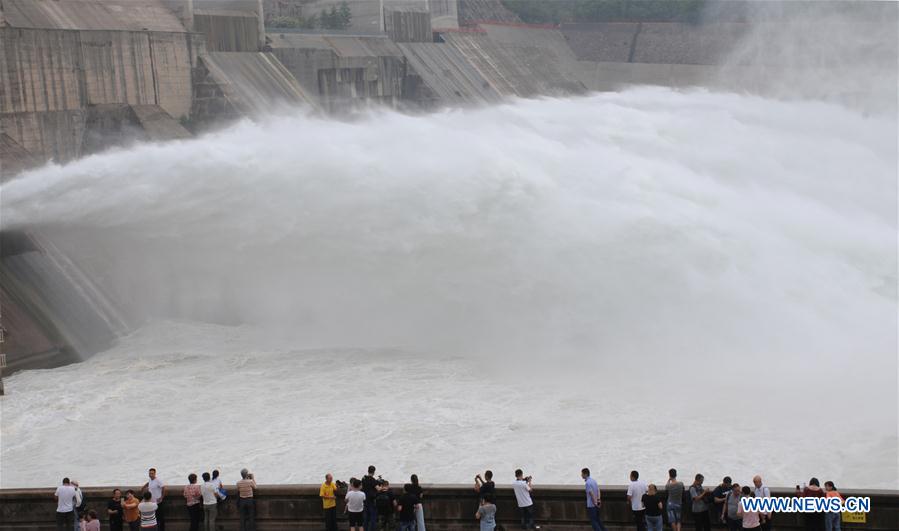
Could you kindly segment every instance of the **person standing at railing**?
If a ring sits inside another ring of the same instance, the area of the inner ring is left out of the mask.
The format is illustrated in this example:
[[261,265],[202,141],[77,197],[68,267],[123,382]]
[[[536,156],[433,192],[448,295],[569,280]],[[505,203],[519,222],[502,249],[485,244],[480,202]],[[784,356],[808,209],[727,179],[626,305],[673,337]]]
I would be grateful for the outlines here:
[[322,501],[325,525],[326,531],[337,531],[336,487],[332,474],[328,473],[325,477],[325,481],[321,484],[319,495]]
[[[741,502],[737,508],[737,516],[740,518],[742,530],[749,531],[761,531],[760,515],[763,514],[758,511],[744,511]],[[742,487],[742,497],[746,498],[754,496],[753,495],[752,491],[748,485]]]
[[140,513],[138,508],[140,501],[135,495],[133,490],[130,489],[126,491],[124,501],[122,502],[123,514],[123,521],[128,524],[129,531],[140,531]]
[[662,531],[663,520],[662,513],[663,504],[659,493],[655,484],[651,483],[647,486],[647,492],[642,497],[645,513],[646,525],[649,531]]
[[591,526],[594,531],[606,531],[600,517],[600,505],[601,507],[600,490],[598,484],[591,476],[589,468],[583,468],[581,472],[581,478],[585,481],[586,503],[587,511]]
[[62,479],[62,485],[57,488],[54,494],[57,502],[56,517],[57,531],[71,531],[75,523],[76,492],[70,481],[67,477]]
[[647,491],[647,487],[645,483],[639,479],[639,472],[634,470],[629,474],[630,482],[626,495],[631,508],[632,514],[638,531],[646,531],[645,507],[643,501],[643,496]]
[[207,471],[202,474],[204,482],[200,489],[203,504],[204,526],[204,531],[216,531],[216,522],[218,510],[218,502],[220,497],[218,489]]
[[[825,527],[826,531],[841,531],[841,512],[829,512],[825,514]],[[825,498],[839,498],[841,502],[841,506],[845,501],[844,497],[838,492],[833,481],[825,481]]]
[[194,472],[188,475],[188,485],[185,486],[182,493],[185,500],[190,522],[190,531],[200,531],[200,521],[203,515],[201,487],[197,483],[197,476]]
[[531,495],[533,488],[532,476],[525,476],[521,469],[515,470],[515,480],[513,483],[513,490],[519,510],[522,529],[536,529],[534,506],[533,500]]
[[137,506],[140,513],[141,531],[158,531],[157,511],[158,509],[158,504],[153,501],[153,495],[149,492],[144,492],[141,503]]
[[152,502],[157,505],[155,515],[156,527],[158,527],[158,531],[165,531],[165,523],[163,503],[166,492],[166,487],[164,482],[158,476],[155,468],[148,469],[148,480],[143,486],[142,491],[151,493]]
[[696,473],[694,481],[689,490],[691,506],[691,513],[694,523],[695,531],[711,531],[711,522],[709,514],[710,506],[708,499],[712,496],[710,491],[703,487],[704,476]]
[[367,474],[362,477],[361,481],[362,491],[365,496],[363,514],[363,523],[365,531],[376,531],[378,524],[378,513],[375,501],[378,494],[379,479],[374,476],[376,469],[375,465],[370,465],[367,470]]
[[684,495],[684,484],[677,479],[677,470],[672,467],[669,471],[669,478],[666,484],[667,498],[667,507],[666,507],[669,523],[673,531],[681,531],[681,527],[683,510],[682,507]]
[[350,483],[350,487],[345,497],[345,508],[344,512],[348,515],[349,527],[350,531],[363,531],[364,527],[364,515],[366,496],[362,489],[362,482],[358,479],[353,479]]
[[479,531],[494,531],[496,524],[495,519],[497,509],[494,500],[494,495],[492,493],[484,495],[481,500],[480,506],[475,516],[479,521]]
[[254,494],[257,487],[254,476],[245,468],[240,471],[242,479],[237,482],[238,498],[238,509],[240,517],[240,531],[255,531],[255,524],[256,508]]
[[114,489],[112,498],[107,503],[107,513],[110,531],[123,531],[123,517],[122,494],[120,489]]
[[[753,476],[754,487],[753,492],[755,498],[769,498],[771,497],[769,488],[763,484],[763,481],[760,475]],[[771,529],[772,512],[764,513],[764,512],[760,514],[760,525],[762,531],[770,531]]]

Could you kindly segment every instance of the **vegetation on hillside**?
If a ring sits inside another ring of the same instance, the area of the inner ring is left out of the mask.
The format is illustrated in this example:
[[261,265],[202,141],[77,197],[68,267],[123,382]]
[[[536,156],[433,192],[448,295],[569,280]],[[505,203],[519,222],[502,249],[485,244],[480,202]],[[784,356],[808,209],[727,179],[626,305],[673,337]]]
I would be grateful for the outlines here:
[[266,26],[273,28],[327,29],[332,30],[342,30],[349,27],[352,19],[352,14],[351,9],[347,2],[342,2],[339,7],[334,5],[328,10],[322,9],[320,13],[307,16],[282,16],[273,18],[267,21]]
[[541,0],[503,0],[504,5],[519,16],[524,22],[533,23],[605,22],[630,21],[653,21],[698,22],[707,0],[555,0],[551,1]]

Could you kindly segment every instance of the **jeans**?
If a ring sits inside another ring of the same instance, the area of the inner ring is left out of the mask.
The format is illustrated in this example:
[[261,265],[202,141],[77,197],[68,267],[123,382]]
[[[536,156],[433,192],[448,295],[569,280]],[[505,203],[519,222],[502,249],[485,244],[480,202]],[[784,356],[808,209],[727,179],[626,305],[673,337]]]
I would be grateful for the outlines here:
[[240,518],[240,531],[255,531],[255,500],[252,498],[238,498],[238,507]]
[[423,505],[419,505],[415,507],[416,527],[416,531],[426,531],[425,529],[424,512]]
[[532,529],[535,527],[535,523],[533,505],[525,507],[519,507],[520,516],[522,529]]
[[156,515],[157,527],[158,531],[165,531],[165,515],[164,506],[162,501],[156,501],[158,506],[156,511]]
[[325,527],[326,531],[337,531],[337,510],[336,506],[330,508],[324,509],[324,513]]
[[70,511],[66,512],[57,512],[56,517],[57,531],[66,531],[66,529],[72,529],[75,519],[74,515],[74,511]]
[[645,509],[643,510],[632,510],[633,515],[637,529],[639,531],[646,531],[646,526]]
[[680,523],[682,520],[682,509],[681,505],[677,503],[673,503],[669,502],[667,505],[667,511],[669,523]]
[[190,531],[200,531],[200,522],[202,515],[202,511],[203,511],[201,503],[197,503],[192,505],[188,505],[187,508],[189,514],[190,526]]
[[217,504],[203,504],[204,518],[204,531],[216,531]]
[[378,525],[378,513],[374,498],[370,500],[366,499],[364,506],[364,516],[363,523],[364,531],[377,531]]
[[130,522],[127,522],[129,529],[129,531],[140,531],[140,518]]
[[703,511],[699,512],[691,512],[694,521],[695,531],[711,531],[711,526],[710,519],[708,511]]
[[726,524],[729,531],[742,531],[742,519],[735,519],[728,517],[726,519]]
[[606,530],[600,518],[600,513],[598,507],[587,507],[587,511],[591,526],[594,531],[606,531]]
[[825,527],[826,531],[841,531],[841,513],[834,512],[825,513]]
[[655,516],[651,516],[647,515],[645,517],[647,527],[649,531],[662,531],[662,515]]
[[399,531],[415,531],[416,524],[416,520],[406,521],[402,521],[402,519],[399,523]]

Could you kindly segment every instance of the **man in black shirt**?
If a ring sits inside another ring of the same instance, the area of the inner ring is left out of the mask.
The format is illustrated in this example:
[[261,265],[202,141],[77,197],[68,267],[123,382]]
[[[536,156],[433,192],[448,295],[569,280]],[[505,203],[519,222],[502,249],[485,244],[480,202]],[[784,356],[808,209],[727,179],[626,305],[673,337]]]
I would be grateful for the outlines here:
[[107,512],[109,520],[109,527],[110,531],[122,531],[123,527],[123,510],[121,500],[122,492],[118,489],[114,489],[112,499],[108,501]]
[[416,521],[415,508],[420,502],[419,498],[412,493],[412,485],[408,483],[404,485],[404,493],[400,498],[398,502],[397,508],[399,515],[399,531],[414,531],[416,526]]
[[714,489],[712,495],[714,502],[714,506],[713,521],[716,522],[725,523],[725,521],[722,510],[726,501],[727,494],[732,490],[732,480],[729,476],[725,476],[719,486]]
[[381,480],[378,486],[378,493],[375,499],[377,514],[379,522],[378,531],[394,531],[395,527],[393,524],[393,516],[397,503],[394,494],[390,489],[388,480]]
[[368,474],[362,477],[362,491],[365,495],[363,522],[364,531],[376,531],[378,520],[377,508],[375,502],[378,492],[378,485],[379,481],[374,476],[376,468],[373,464],[368,467]]
[[484,499],[488,494],[495,494],[495,482],[492,480],[493,474],[491,470],[486,470],[483,479],[480,475],[476,475],[475,480],[475,491],[478,492],[480,499]]

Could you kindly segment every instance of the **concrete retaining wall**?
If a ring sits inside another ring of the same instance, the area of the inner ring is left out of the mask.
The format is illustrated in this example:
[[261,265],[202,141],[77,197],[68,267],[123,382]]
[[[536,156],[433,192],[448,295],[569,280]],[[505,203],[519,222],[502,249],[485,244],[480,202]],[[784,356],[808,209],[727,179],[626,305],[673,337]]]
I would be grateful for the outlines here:
[[[318,486],[261,486],[257,493],[257,530],[262,531],[288,529],[318,530],[323,528]],[[52,489],[0,490],[0,531],[49,531],[54,529],[54,503]],[[478,529],[474,517],[478,504],[477,497],[470,486],[424,486],[426,524],[429,529],[447,530]],[[546,531],[558,529],[589,529],[583,490],[576,487],[535,486],[534,494],[537,522]],[[872,492],[843,494],[871,496],[872,512],[868,514],[866,524],[845,524],[843,529],[895,530],[899,521],[899,491]],[[602,487],[603,506],[601,515],[609,531],[633,529],[632,518],[626,500],[624,487]],[[181,493],[182,487],[170,486],[165,504],[166,531],[182,531],[188,529],[187,513]],[[498,522],[508,530],[517,527],[514,497],[510,488],[500,486],[497,492]],[[238,530],[237,511],[232,487],[231,497],[219,511],[218,522],[223,531]],[[112,488],[84,489],[90,507],[103,509]],[[802,523],[798,515],[778,514],[775,519],[777,530],[800,529]],[[346,521],[342,516],[338,528],[347,529]],[[685,529],[693,528],[688,515]],[[790,493],[774,491],[774,495],[786,495]],[[102,529],[107,529],[104,516]]]

